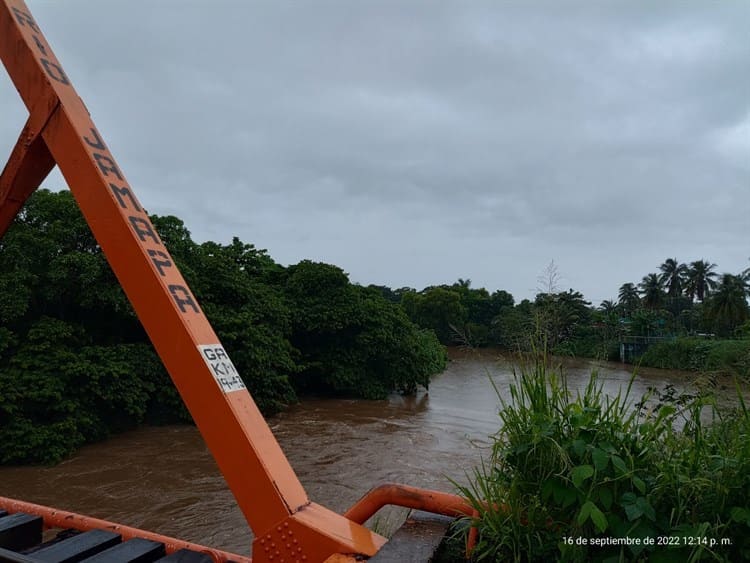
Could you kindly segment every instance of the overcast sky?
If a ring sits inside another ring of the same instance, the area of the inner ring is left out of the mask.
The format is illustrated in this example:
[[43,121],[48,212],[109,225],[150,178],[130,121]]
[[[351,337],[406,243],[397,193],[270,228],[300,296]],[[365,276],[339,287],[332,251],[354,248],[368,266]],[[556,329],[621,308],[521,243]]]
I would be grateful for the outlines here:
[[[561,289],[574,288],[595,304],[615,298],[622,282],[636,282],[670,256],[686,262],[704,258],[735,274],[750,264],[750,2],[523,1],[513,2],[320,1],[290,2],[156,0],[26,0],[142,203],[152,213],[177,215],[185,221],[195,240],[228,242],[233,235],[267,250],[282,265],[308,258],[340,265],[355,282],[417,287],[470,278],[473,286],[509,290],[518,300],[534,296],[539,277],[553,259],[558,268]],[[6,159],[27,115],[8,78],[0,78],[0,158]],[[57,172],[44,184],[53,190],[65,186]]]

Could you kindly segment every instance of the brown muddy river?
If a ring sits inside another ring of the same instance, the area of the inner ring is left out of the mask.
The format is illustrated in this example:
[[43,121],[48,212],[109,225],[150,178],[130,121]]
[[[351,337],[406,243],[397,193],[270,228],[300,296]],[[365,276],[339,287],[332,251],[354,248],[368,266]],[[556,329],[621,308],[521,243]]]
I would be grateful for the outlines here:
[[[429,391],[413,397],[394,396],[384,401],[309,399],[268,421],[311,499],[341,513],[375,485],[388,481],[448,491],[453,490],[449,477],[462,481],[464,475],[488,453],[489,435],[498,430],[498,400],[489,378],[506,397],[511,369],[489,353],[456,355],[446,371],[434,379]],[[110,520],[242,554],[249,553],[252,535],[195,427],[171,426],[136,430],[81,449],[74,457],[54,467],[0,468],[0,495],[53,506]],[[682,390],[692,374],[641,369],[631,394],[639,399],[650,385],[662,388],[670,383]],[[613,393],[630,380],[629,366],[608,363],[600,365],[599,372],[606,391]],[[593,364],[586,362],[568,362],[568,381],[574,387],[583,387]],[[386,512],[377,525],[381,530],[397,525],[401,511]],[[722,391],[727,401],[732,401],[732,388]]]

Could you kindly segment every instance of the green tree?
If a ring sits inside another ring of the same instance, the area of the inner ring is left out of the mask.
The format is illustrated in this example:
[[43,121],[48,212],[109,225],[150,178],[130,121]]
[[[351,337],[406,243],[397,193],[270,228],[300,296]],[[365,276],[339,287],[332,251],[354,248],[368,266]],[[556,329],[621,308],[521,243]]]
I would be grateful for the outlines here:
[[57,462],[83,443],[105,438],[109,433],[133,427],[145,419],[156,383],[165,380],[164,370],[150,346],[145,344],[92,345],[90,339],[81,328],[61,320],[43,316],[30,327],[22,341],[0,371],[0,463],[37,462]]
[[641,299],[637,287],[632,283],[625,283],[620,288],[618,294],[618,302],[625,316],[630,316],[641,307]]
[[503,307],[492,322],[492,331],[494,342],[503,349],[515,352],[521,350],[526,350],[531,343],[530,338],[534,331],[534,325],[533,304],[526,298],[515,306]]
[[471,280],[459,278],[459,280],[450,287],[442,286],[442,288],[458,293],[461,297],[461,304],[465,310],[465,324],[461,327],[454,321],[451,325],[453,332],[452,336],[454,341],[473,346],[484,346],[497,341],[496,326],[493,322],[503,309],[513,306],[514,300],[511,294],[502,290],[496,290],[491,294],[484,288],[471,288]]
[[602,338],[606,341],[615,338],[621,331],[620,318],[621,306],[618,304],[611,300],[603,300],[597,310],[601,325],[603,328]]
[[598,309],[607,317],[613,317],[618,315],[620,308],[618,304],[613,301],[609,300],[603,300],[600,305]]
[[589,322],[591,317],[590,303],[586,301],[580,292],[570,289],[566,292],[550,293],[541,293],[537,295],[534,305],[537,327],[543,340],[551,350],[558,344],[571,338],[577,328]]
[[741,272],[739,276],[743,282],[745,286],[746,292],[750,294],[750,268],[746,268]]
[[361,328],[356,335],[353,348],[361,361],[359,382],[351,391],[358,395],[375,398],[380,398],[393,391],[409,394],[416,392],[418,387],[428,388],[431,376],[445,369],[447,358],[445,349],[439,342],[432,331],[417,328],[408,318],[401,308],[383,299],[378,295],[367,295],[358,288],[354,289],[361,294]]
[[465,325],[467,318],[467,312],[462,302],[461,294],[456,291],[440,287],[432,287],[425,290],[405,303],[406,309],[413,321],[421,327],[430,329],[434,331],[441,343],[448,344],[455,342],[457,334],[456,328],[460,329]]
[[716,286],[716,280],[717,274],[713,271],[716,267],[716,264],[710,263],[705,260],[699,260],[691,263],[688,268],[686,276],[685,290],[685,294],[692,300],[696,298],[702,302]]
[[384,298],[390,302],[394,303],[398,303],[401,301],[401,297],[398,292],[393,290],[388,286],[371,284],[366,287],[375,290],[379,292]]
[[640,290],[644,307],[654,310],[658,309],[664,304],[665,298],[662,280],[659,275],[655,273],[651,273],[644,277],[639,285]]
[[294,351],[288,339],[291,333],[291,315],[280,287],[265,282],[265,278],[280,269],[264,252],[235,238],[228,246],[209,241],[189,248],[191,268],[188,281],[202,304],[204,311],[223,343],[260,410],[267,414],[273,413],[298,400],[289,378],[299,370],[293,358]]
[[673,332],[678,332],[681,328],[679,321],[683,311],[687,309],[691,306],[692,302],[683,296],[683,292],[687,279],[688,267],[684,264],[680,263],[674,258],[668,258],[660,267],[660,281],[665,289],[666,295],[664,301],[665,307],[676,321],[671,328]]
[[650,337],[655,336],[660,336],[662,333],[662,327],[667,322],[663,317],[663,311],[659,311],[654,309],[640,309],[634,313],[631,319],[630,331],[633,335]]
[[36,190],[1,241],[0,249],[0,315],[4,324],[22,333],[39,317],[48,316],[83,326],[96,342],[101,343],[142,340],[144,334],[128,302],[69,192],[52,193],[47,190]]
[[707,314],[717,334],[721,336],[730,336],[734,330],[750,317],[750,312],[746,298],[745,285],[740,276],[726,273],[721,276],[715,292],[707,302]]
[[689,268],[684,264],[680,263],[674,258],[668,258],[661,264],[660,269],[661,273],[659,277],[662,287],[665,288],[667,295],[673,298],[681,295],[686,276]]
[[[380,399],[391,391],[414,392],[418,386],[428,386],[430,376],[444,368],[446,359],[444,351],[432,332],[420,332],[409,319],[401,307],[384,299],[379,289],[352,285],[344,271],[335,266],[307,261],[288,267],[284,287],[291,314],[292,328],[291,342],[299,354],[300,372],[294,376],[295,387],[306,392],[332,392]],[[408,303],[413,297],[407,292],[402,299]]]

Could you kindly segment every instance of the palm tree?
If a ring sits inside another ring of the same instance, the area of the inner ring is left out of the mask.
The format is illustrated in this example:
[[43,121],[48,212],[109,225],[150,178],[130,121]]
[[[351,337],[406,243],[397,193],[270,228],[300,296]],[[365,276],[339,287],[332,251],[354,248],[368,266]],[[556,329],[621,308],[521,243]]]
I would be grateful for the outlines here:
[[629,316],[640,307],[640,295],[634,283],[625,283],[619,288],[618,299],[619,297],[618,303],[622,308],[625,315]]
[[653,309],[658,309],[663,304],[664,298],[663,284],[660,276],[655,273],[651,273],[643,278],[639,286],[642,297],[643,304],[646,308]]
[[604,315],[608,317],[614,315],[618,312],[618,305],[614,302],[610,300],[605,300],[600,303],[599,309]]
[[732,331],[750,317],[750,309],[746,300],[746,286],[741,276],[725,273],[721,278],[715,292],[707,303],[709,316],[713,321],[716,332],[723,336],[731,335]]
[[709,263],[704,260],[699,260],[691,263],[687,272],[687,277],[685,285],[685,294],[692,300],[697,297],[698,300],[702,302],[709,295],[712,290],[716,288],[717,283],[714,278],[718,275],[713,271],[717,264]]
[[663,287],[666,288],[667,292],[670,297],[674,298],[682,294],[682,287],[688,270],[686,265],[678,263],[675,258],[668,258],[660,267],[661,273],[659,277]]
[[620,327],[619,317],[621,307],[612,300],[603,300],[597,310],[601,313],[604,329],[603,337],[608,340],[616,336]]
[[746,293],[750,296],[750,267],[745,269],[741,272],[739,277],[741,278],[745,286]]

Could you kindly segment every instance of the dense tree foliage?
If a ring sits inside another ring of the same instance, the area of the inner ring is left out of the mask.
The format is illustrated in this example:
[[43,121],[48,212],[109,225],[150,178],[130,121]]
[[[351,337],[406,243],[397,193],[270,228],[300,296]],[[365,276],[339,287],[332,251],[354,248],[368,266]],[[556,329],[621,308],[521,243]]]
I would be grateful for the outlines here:
[[430,287],[419,293],[409,293],[404,296],[403,305],[412,320],[421,326],[428,327],[434,330],[441,342],[448,343],[456,341],[460,331],[463,327],[467,320],[467,312],[460,293],[451,289],[443,287]]
[[686,295],[691,301],[695,299],[702,302],[707,295],[716,288],[716,283],[715,278],[717,274],[713,271],[717,265],[703,260],[699,260],[691,263],[685,275],[685,291]]
[[412,320],[420,326],[433,329],[444,344],[478,346],[492,345],[509,350],[525,349],[533,341],[544,344],[555,353],[588,357],[619,358],[619,343],[623,336],[650,337],[705,336],[730,337],[747,337],[750,333],[750,311],[747,301],[750,284],[750,267],[737,275],[727,273],[719,277],[714,271],[716,265],[704,260],[697,260],[687,265],[669,257],[659,267],[659,273],[646,274],[638,285],[628,282],[620,286],[617,301],[605,300],[596,309],[576,290],[560,291],[557,285],[559,278],[555,265],[551,264],[539,279],[541,286],[533,302],[525,300],[515,305],[512,295],[500,290],[491,294],[484,288],[472,288],[470,280],[460,279],[452,285],[430,286],[421,291],[407,288],[387,293],[389,299],[399,302]]
[[[190,419],[184,407],[70,193],[39,190],[30,199],[0,244],[0,463],[49,462],[61,459],[80,445],[146,421],[159,422]],[[230,244],[194,243],[186,226],[177,217],[151,218],[262,411],[269,414],[296,400],[298,392],[340,393],[376,398],[393,391],[413,392],[446,366],[445,351],[431,331],[417,328],[398,305],[387,299],[382,292],[353,285],[339,267],[305,261],[287,269],[275,263],[267,253],[235,238]]]
[[380,291],[350,284],[347,276],[339,267],[308,261],[304,261],[287,269],[284,276],[284,288],[293,311],[291,343],[302,355],[299,372],[295,377],[296,387],[309,391],[334,391],[339,393],[358,394],[368,398],[381,398],[393,390],[411,393],[420,385],[427,387],[431,375],[443,369],[446,360],[444,348],[440,346],[431,332],[418,329],[408,318],[400,307],[384,300]]
[[746,298],[747,288],[740,276],[724,273],[707,305],[707,315],[715,332],[722,336],[730,336],[734,329],[746,321],[750,316],[750,312]]
[[537,295],[535,305],[541,339],[550,349],[554,349],[557,345],[572,338],[578,328],[589,323],[592,313],[589,302],[585,301],[582,294],[571,289],[565,292],[543,293]]
[[639,308],[641,304],[638,290],[634,284],[630,282],[621,285],[618,294],[618,305],[620,309],[625,316],[629,316]]

